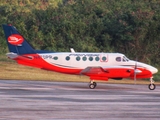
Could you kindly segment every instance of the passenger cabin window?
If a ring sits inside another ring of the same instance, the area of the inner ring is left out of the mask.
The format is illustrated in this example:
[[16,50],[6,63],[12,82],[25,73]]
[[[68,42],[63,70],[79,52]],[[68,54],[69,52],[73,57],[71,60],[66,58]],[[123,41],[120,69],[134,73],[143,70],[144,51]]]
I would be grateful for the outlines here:
[[104,56],[102,58],[103,61],[106,61],[107,58]]
[[116,57],[116,61],[119,62],[121,62],[121,57]]
[[80,61],[80,57],[78,55],[76,58],[77,61]]
[[55,60],[58,60],[58,57],[56,56],[52,58]]
[[69,55],[68,57],[67,55],[66,60],[69,61],[70,59]]
[[86,61],[87,59],[88,58],[84,56],[82,59],[84,60],[82,61]]
[[93,61],[93,57],[89,57],[89,60],[92,61]]
[[97,61],[99,61],[99,57],[98,56],[94,59]]

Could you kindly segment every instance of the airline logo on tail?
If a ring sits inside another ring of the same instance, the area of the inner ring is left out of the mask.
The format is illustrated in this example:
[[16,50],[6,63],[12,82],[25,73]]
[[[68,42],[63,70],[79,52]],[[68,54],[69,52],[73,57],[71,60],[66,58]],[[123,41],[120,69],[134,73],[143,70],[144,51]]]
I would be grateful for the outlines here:
[[12,34],[12,35],[8,37],[8,42],[13,45],[19,45],[23,43],[24,39],[21,35],[17,34]]

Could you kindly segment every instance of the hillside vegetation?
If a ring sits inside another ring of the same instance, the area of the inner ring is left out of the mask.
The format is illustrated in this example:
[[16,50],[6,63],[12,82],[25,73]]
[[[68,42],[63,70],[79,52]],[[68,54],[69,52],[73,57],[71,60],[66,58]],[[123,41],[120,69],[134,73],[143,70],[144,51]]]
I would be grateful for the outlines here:
[[[37,49],[49,50],[54,51],[69,51],[69,48],[73,47],[76,51],[97,52],[117,52],[124,53],[128,57],[132,59],[136,59],[136,58],[140,61],[157,66],[159,66],[160,62],[159,55],[160,57],[160,0],[13,0],[0,0],[0,24],[6,24],[10,23],[14,25],[25,38]],[[5,42],[4,34],[1,26],[0,31],[0,54],[5,54],[7,51],[6,40]]]

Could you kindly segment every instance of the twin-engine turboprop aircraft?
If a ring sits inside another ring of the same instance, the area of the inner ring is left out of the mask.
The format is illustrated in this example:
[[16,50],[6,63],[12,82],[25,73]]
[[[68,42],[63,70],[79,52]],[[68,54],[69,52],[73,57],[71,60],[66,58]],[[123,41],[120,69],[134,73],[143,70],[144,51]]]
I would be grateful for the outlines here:
[[79,52],[75,52],[74,49],[71,49],[71,52],[51,52],[33,49],[23,36],[18,32],[14,26],[10,25],[3,25],[3,27],[8,46],[10,52],[6,54],[9,58],[17,61],[17,63],[25,65],[39,68],[63,73],[81,75],[85,75],[90,77],[90,81],[89,88],[94,89],[97,85],[95,81],[96,80],[101,80],[108,81],[108,79],[113,79],[120,80],[124,78],[131,78],[135,80],[141,78],[150,78],[150,82],[149,87],[150,90],[154,90],[156,86],[155,85],[153,79],[152,81],[153,76],[151,76],[159,71],[156,68],[146,64],[128,59],[126,56],[120,53],[97,53]]

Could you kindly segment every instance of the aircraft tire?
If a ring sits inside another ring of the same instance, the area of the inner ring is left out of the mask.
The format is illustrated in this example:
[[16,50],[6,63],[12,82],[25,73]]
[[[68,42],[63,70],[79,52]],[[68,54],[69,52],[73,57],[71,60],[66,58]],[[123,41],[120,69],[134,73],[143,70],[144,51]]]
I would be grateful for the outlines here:
[[97,86],[96,85],[91,83],[90,85],[89,83],[89,88],[92,89],[93,89]]
[[93,83],[96,88],[97,84],[96,81],[95,83],[94,81]]
[[151,90],[154,90],[156,87],[156,85],[154,84],[149,84],[148,88]]

